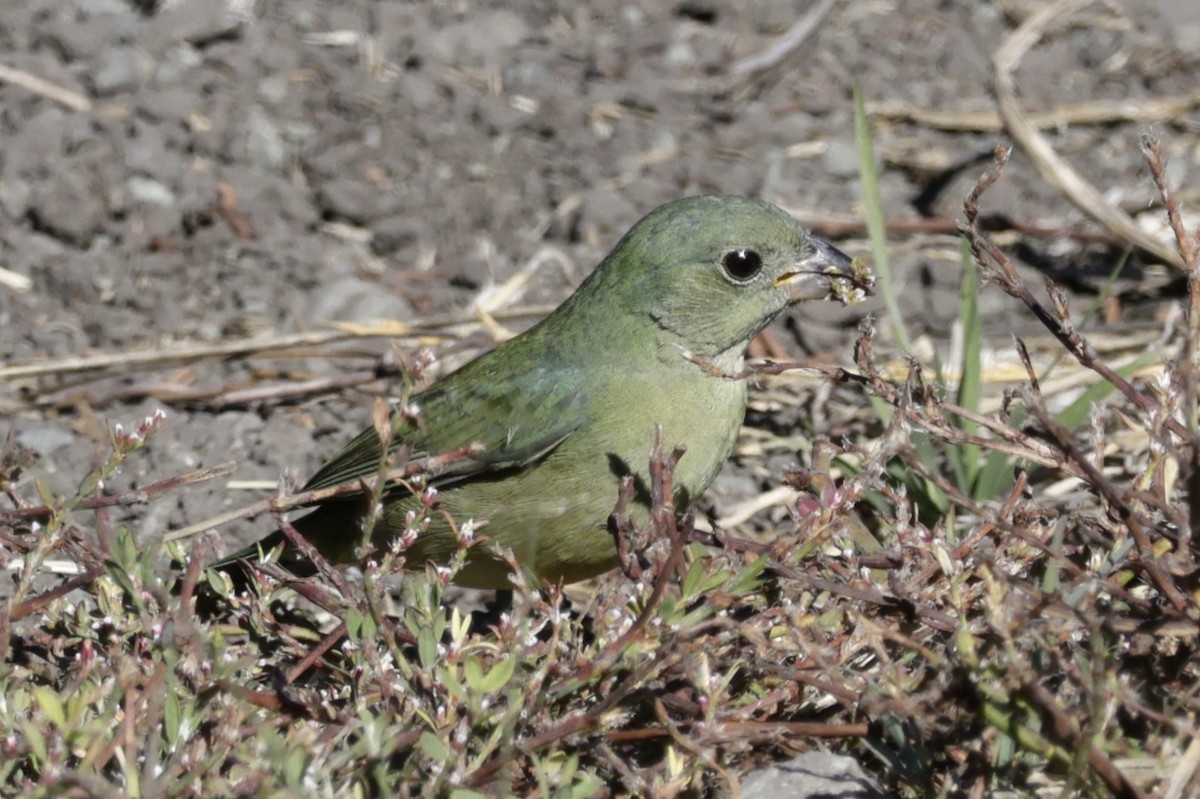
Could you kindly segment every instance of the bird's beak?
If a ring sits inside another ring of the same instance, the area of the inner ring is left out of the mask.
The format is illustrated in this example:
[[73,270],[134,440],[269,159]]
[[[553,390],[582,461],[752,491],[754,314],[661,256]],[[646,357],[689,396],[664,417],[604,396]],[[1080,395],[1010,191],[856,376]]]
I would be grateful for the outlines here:
[[794,264],[792,268],[774,280],[775,286],[783,288],[787,291],[790,302],[835,298],[846,304],[857,302],[872,293],[874,279],[866,262],[861,259],[853,259],[826,241],[810,235],[811,253]]

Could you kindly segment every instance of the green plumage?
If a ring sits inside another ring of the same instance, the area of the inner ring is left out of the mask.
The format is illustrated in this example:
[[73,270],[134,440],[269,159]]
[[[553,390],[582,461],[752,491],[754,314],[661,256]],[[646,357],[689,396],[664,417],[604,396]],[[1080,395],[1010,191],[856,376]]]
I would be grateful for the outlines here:
[[[738,371],[750,340],[794,301],[829,297],[832,281],[852,276],[849,258],[806,232],[793,218],[768,203],[740,197],[695,197],[663,205],[638,223],[569,299],[538,325],[463,366],[412,398],[419,409],[419,424],[394,416],[394,446],[410,445],[413,458],[447,451],[474,442],[483,446],[483,454],[430,479],[441,493],[429,527],[405,553],[410,567],[447,559],[456,550],[456,539],[440,510],[458,522],[487,520],[487,544],[477,548],[457,581],[473,587],[500,588],[510,585],[506,565],[490,555],[493,544],[509,548],[531,579],[550,582],[586,579],[614,567],[617,553],[605,523],[616,502],[621,477],[632,472],[648,485],[648,465],[657,425],[661,425],[665,445],[687,447],[674,475],[679,509],[685,507],[707,488],[731,452],[746,409],[746,382],[715,376],[683,356],[684,349],[727,373]],[[361,537],[362,499],[330,500],[294,524],[332,562],[352,562]],[[368,429],[332,458],[305,487],[324,488],[378,473],[381,444],[373,428]],[[389,494],[374,533],[377,545],[386,546],[404,530],[406,512],[420,505],[401,488]],[[649,512],[643,500],[632,512],[643,521]],[[277,532],[265,545],[283,540]]]

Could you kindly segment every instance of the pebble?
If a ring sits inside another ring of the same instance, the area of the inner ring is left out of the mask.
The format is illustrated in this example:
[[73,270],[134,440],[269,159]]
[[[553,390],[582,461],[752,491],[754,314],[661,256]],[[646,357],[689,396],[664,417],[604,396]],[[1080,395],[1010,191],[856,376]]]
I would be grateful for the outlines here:
[[134,47],[114,47],[103,52],[97,60],[94,72],[90,75],[93,93],[99,97],[108,97],[135,90],[152,72],[154,66],[147,54]]
[[316,294],[310,309],[310,317],[314,322],[339,321],[349,321],[367,323],[385,320],[402,320],[412,318],[412,310],[404,300],[385,291],[376,283],[356,277],[347,277],[324,284]]
[[17,444],[32,450],[39,456],[47,456],[62,448],[77,443],[77,438],[73,433],[54,426],[42,425],[40,426],[26,427],[19,429],[16,435]]
[[758,799],[817,799],[821,797],[837,797],[841,799],[885,799],[885,795],[874,781],[853,758],[816,751],[808,751],[789,761],[752,772],[741,781],[741,795]]
[[131,199],[135,201],[166,207],[170,207],[175,204],[176,198],[173,192],[164,184],[156,180],[135,176],[128,179],[125,185]]

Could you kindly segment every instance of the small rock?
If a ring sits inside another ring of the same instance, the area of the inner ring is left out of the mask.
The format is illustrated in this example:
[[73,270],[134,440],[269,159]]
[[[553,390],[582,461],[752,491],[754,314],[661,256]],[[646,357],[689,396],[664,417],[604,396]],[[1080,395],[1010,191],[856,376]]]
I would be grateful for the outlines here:
[[175,196],[169,188],[161,182],[147,178],[134,176],[126,182],[126,189],[133,201],[168,207],[174,206],[176,200]]
[[277,105],[287,99],[289,92],[289,83],[286,75],[274,74],[267,76],[258,83],[258,94],[264,101],[272,105]]
[[386,293],[378,284],[355,277],[348,277],[328,283],[318,292],[310,312],[310,319],[319,322],[336,320],[340,321],[371,322],[383,320],[400,320],[411,318],[413,312],[402,298]]
[[34,198],[29,210],[41,229],[70,244],[85,248],[101,230],[106,216],[106,209],[100,199],[76,171],[67,171],[56,181],[45,185],[34,191]]
[[317,201],[324,215],[364,226],[384,213],[384,198],[378,188],[362,182],[345,178],[336,178],[323,184],[318,192]]
[[106,50],[98,57],[95,69],[91,76],[92,88],[95,96],[106,97],[134,90],[152,73],[153,65],[147,55],[137,48],[117,46]]
[[137,93],[134,101],[138,112],[154,122],[161,121],[171,123],[182,123],[202,108],[201,100],[196,94],[179,90],[170,82],[165,82],[164,87],[160,89],[152,86]]
[[70,432],[56,427],[48,426],[38,426],[20,430],[16,435],[17,444],[32,450],[40,456],[47,456],[59,449],[76,443],[76,436]]
[[489,13],[475,14],[463,22],[446,26],[435,32],[423,43],[432,57],[444,63],[498,68],[503,62],[505,53],[522,42],[528,33],[527,24],[517,15],[510,11],[496,11]]
[[185,75],[203,64],[203,55],[193,47],[184,43],[180,43],[166,49],[159,60],[156,69],[155,77],[158,85],[172,87]]
[[873,780],[853,758],[814,751],[802,754],[790,761],[753,772],[741,782],[741,795],[758,799],[815,799],[819,797],[837,797],[841,799],[885,799],[885,795]]
[[[127,217],[128,223],[123,234],[123,242],[132,246],[148,247],[157,242],[167,241],[178,234],[182,226],[182,215],[174,205],[162,205],[154,203],[149,203],[136,209]],[[139,299],[147,299],[145,293],[138,293]]]
[[671,66],[677,68],[685,68],[693,65],[696,61],[696,54],[690,43],[686,41],[677,41],[670,46],[666,54],[666,62]]
[[205,0],[184,0],[155,16],[147,41],[153,41],[158,48],[165,48],[177,42],[184,41],[197,46],[203,46],[216,40],[235,37],[242,24],[242,18],[230,12],[228,3]]
[[147,540],[160,535],[170,528],[170,519],[177,507],[177,503],[172,498],[160,499],[152,501],[145,506],[143,511],[139,514],[136,533],[138,540]]
[[128,21],[129,14],[124,13],[119,15],[91,14],[83,18],[72,15],[65,15],[51,19],[40,32],[43,41],[61,54],[65,62],[70,63],[89,60],[99,56],[112,44],[114,30]]
[[256,107],[250,111],[246,121],[246,153],[253,162],[267,170],[277,170],[283,165],[287,151],[278,127],[260,108]]
[[823,155],[823,165],[826,172],[837,178],[851,178],[859,176],[859,159],[856,143],[843,139],[835,139],[830,141],[828,146]]
[[28,182],[18,179],[0,180],[0,210],[12,220],[23,219],[29,207],[32,194],[32,188]]
[[1200,49],[1200,23],[1192,23],[1194,24],[1180,25],[1173,29],[1173,36],[1180,51],[1185,52],[1194,52]]
[[372,233],[371,250],[375,255],[384,256],[390,255],[412,246],[418,242],[419,238],[420,225],[408,216],[402,215],[396,215],[383,218],[373,223],[370,227]]
[[67,5],[74,6],[77,11],[85,13],[91,17],[104,16],[110,16],[119,17],[131,15],[128,3],[123,0],[75,0]]

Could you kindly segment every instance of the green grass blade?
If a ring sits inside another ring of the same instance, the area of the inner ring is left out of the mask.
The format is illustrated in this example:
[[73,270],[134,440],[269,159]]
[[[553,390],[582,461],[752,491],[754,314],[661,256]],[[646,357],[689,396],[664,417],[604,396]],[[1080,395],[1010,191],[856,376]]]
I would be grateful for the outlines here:
[[[1058,415],[1058,421],[1070,430],[1074,430],[1086,422],[1092,407],[1113,392],[1115,386],[1101,379],[1082,393],[1074,402]],[[1128,378],[1139,370],[1156,362],[1161,356],[1159,352],[1145,352],[1126,365],[1113,370],[1122,377]]]
[[855,130],[862,178],[863,200],[866,212],[868,232],[872,247],[873,265],[877,289],[883,298],[895,339],[902,351],[910,351],[910,340],[899,305],[894,281],[887,255],[885,223],[873,148],[861,88],[856,80],[854,90]]
[[[982,327],[978,306],[979,278],[975,263],[968,246],[964,240],[961,247],[962,255],[962,275],[960,287],[960,303],[959,322],[962,338],[962,356],[957,401],[960,406],[972,412],[978,411],[982,390]],[[978,445],[966,442],[962,447],[962,459],[967,492],[972,496],[981,467],[982,451]],[[977,435],[979,426],[973,421],[964,418],[958,420],[960,428],[969,435]]]

